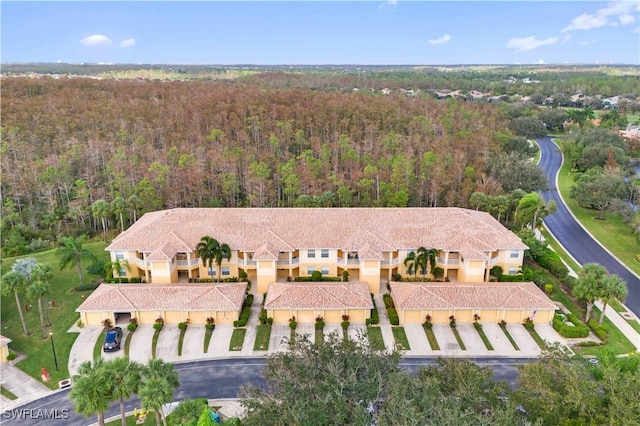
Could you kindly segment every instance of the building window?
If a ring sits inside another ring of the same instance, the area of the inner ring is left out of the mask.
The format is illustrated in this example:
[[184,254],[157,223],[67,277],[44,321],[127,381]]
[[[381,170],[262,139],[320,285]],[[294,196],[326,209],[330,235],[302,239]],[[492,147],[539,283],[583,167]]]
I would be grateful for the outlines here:
[[328,258],[329,256],[329,250],[327,249],[322,249],[321,252],[321,257],[324,258]]
[[307,269],[307,275],[312,275],[315,270],[315,266],[308,266]]
[[315,250],[308,250],[308,258],[315,258]]
[[328,275],[329,273],[329,267],[327,266],[323,266],[321,269],[321,273],[324,275]]
[[124,258],[124,253],[122,252],[116,252],[115,254],[115,258],[121,260],[125,259]]
[[126,271],[123,267],[121,270],[120,268],[119,275],[121,277],[127,276],[126,275]]
[[518,258],[519,256],[519,250],[512,250],[510,256],[512,258]]
[[510,267],[508,271],[508,275],[516,275],[517,273],[517,268],[515,267]]
[[230,268],[228,267],[222,267],[221,270],[221,275],[225,276],[229,276],[230,274]]
[[215,276],[216,274],[216,269],[214,268],[208,268],[208,274],[211,276]]

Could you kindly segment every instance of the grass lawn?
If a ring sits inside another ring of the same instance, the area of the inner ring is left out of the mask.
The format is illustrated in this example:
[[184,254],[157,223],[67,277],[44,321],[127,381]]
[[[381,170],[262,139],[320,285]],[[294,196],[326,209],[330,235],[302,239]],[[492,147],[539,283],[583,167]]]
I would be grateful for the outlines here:
[[546,350],[547,346],[545,342],[541,337],[535,330],[536,329],[531,330],[527,329],[527,330],[533,339],[538,345],[542,350]]
[[[40,382],[40,371],[43,366],[51,373],[51,380],[44,385],[57,390],[58,381],[69,378],[68,365],[69,354],[72,346],[78,334],[66,332],[79,319],[79,315],[74,311],[82,303],[82,295],[88,296],[92,291],[77,293],[73,291],[73,287],[77,286],[79,279],[75,266],[59,272],[58,259],[55,255],[55,249],[42,252],[16,257],[3,259],[0,270],[2,274],[8,272],[17,258],[32,257],[42,263],[50,263],[53,267],[54,275],[50,283],[50,291],[49,300],[55,302],[55,308],[50,308],[49,313],[53,329],[56,354],[60,371],[56,371],[49,339],[43,339],[39,324],[39,316],[36,302],[28,300],[24,293],[20,294],[21,305],[29,304],[29,312],[24,312],[26,323],[31,334],[27,336],[23,335],[22,329],[16,306],[15,297],[11,296],[1,298],[2,325],[2,335],[12,339],[11,350],[26,355],[27,358],[15,364],[19,368]],[[108,260],[108,255],[104,250],[106,244],[102,242],[84,243],[84,246],[101,260]],[[84,273],[85,282],[95,281],[96,278]],[[84,262],[85,269],[88,263]]]
[[581,266],[569,256],[566,252],[555,239],[551,235],[545,227],[541,227],[540,230],[544,238],[548,243],[550,248],[552,248],[560,257],[573,271],[577,273],[581,268]]
[[461,349],[462,350],[466,350],[466,346],[465,346],[463,341],[460,336],[458,331],[455,327],[451,327],[451,329]]
[[323,329],[315,329],[315,334],[314,341],[316,345],[321,345],[324,341],[324,333]]
[[614,299],[610,303],[609,301],[609,306],[619,313],[623,312],[627,312],[627,310],[619,301]]
[[205,332],[203,347],[203,351],[204,353],[208,353],[208,349],[212,334],[214,330],[212,329],[206,329]]
[[432,329],[427,327],[423,327],[428,341],[432,350],[440,350],[440,348],[434,333]]
[[125,339],[124,350],[124,354],[125,358],[129,358],[129,353],[131,341],[133,335],[135,331],[135,329],[133,332],[129,331]]
[[[155,426],[156,422],[155,413],[151,412],[146,417],[144,423],[140,423],[144,426]],[[132,415],[126,417],[126,422],[127,426],[133,426],[140,425],[136,423],[137,417]],[[118,416],[118,419],[105,423],[105,426],[121,426],[121,420]]]
[[587,230],[601,243],[619,259],[637,274],[640,274],[640,264],[634,260],[635,256],[640,253],[640,246],[637,242],[628,225],[624,224],[621,218],[617,215],[605,212],[604,217],[605,221],[596,220],[599,214],[597,211],[583,208],[579,206],[575,200],[569,197],[570,189],[574,184],[573,176],[570,172],[570,166],[565,163],[560,170],[558,177],[558,188],[565,202],[574,215]]
[[11,400],[13,400],[17,399],[16,394],[15,396],[12,392],[5,388],[1,386],[0,387],[0,395],[1,395]]
[[399,326],[393,326],[392,331],[396,345],[399,349],[404,350],[410,350],[410,346],[405,332],[403,327]]
[[488,351],[489,350],[494,350],[494,349],[491,343],[484,332],[480,323],[478,323],[479,327],[474,326],[474,327],[478,333],[484,344]]
[[182,355],[182,351],[184,339],[184,337],[186,333],[187,328],[183,328],[185,329],[181,329],[180,332],[178,344],[178,356],[180,356]]
[[520,350],[520,349],[515,341],[509,332],[506,327],[500,327],[504,333],[507,338],[510,342],[514,348],[516,350]]
[[154,329],[154,334],[152,340],[152,359],[155,359],[156,357],[157,344],[160,332],[163,330],[161,329],[156,329],[155,331]]
[[[604,324],[609,329],[609,337],[606,345],[581,347],[574,347],[574,350],[581,355],[596,355],[601,348],[608,347],[613,350],[617,354],[628,354],[636,350],[635,346],[628,340],[624,334],[619,331],[609,319],[605,317]],[[598,320],[600,316],[600,312],[597,307],[594,306],[593,311],[594,318]]]
[[627,320],[627,321],[632,327],[635,330],[639,333],[640,333],[640,322],[639,322],[636,320]]
[[100,334],[94,345],[93,352],[93,360],[95,361],[102,357],[102,351],[103,345],[105,338],[105,332],[103,329]]
[[380,327],[367,327],[367,334],[371,347],[376,350],[386,350]]
[[234,328],[230,341],[229,350],[232,351],[238,351],[242,350],[242,348],[246,332],[246,328]]
[[256,338],[254,344],[254,350],[268,350],[269,346],[271,330],[272,326],[265,324],[258,324],[257,329]]

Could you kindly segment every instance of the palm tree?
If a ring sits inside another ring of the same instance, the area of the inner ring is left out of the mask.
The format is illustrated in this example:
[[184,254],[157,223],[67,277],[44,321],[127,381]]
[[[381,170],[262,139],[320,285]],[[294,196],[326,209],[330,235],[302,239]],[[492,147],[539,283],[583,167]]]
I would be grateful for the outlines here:
[[16,303],[24,334],[28,336],[30,334],[25,321],[21,303],[19,297],[19,292],[23,290],[26,284],[26,281],[22,275],[14,271],[10,271],[3,276],[1,282],[1,293],[5,296],[9,296],[13,292],[15,296]]
[[121,271],[124,269],[129,272],[131,272],[131,267],[128,261],[124,259],[117,258],[113,261],[108,262],[105,268],[107,273],[111,272],[115,279],[116,273],[120,284],[122,282],[122,276]]
[[174,392],[180,385],[178,373],[175,370],[173,364],[167,363],[160,359],[151,359],[142,373],[145,380],[138,392],[143,408],[154,410],[156,414],[156,424],[159,426],[160,422],[161,417],[164,424],[166,426],[166,419],[163,412],[162,406],[167,403],[172,402]]
[[126,213],[128,209],[127,201],[121,196],[116,196],[113,200],[111,204],[112,209],[114,214],[117,215],[117,219],[121,227],[121,232],[124,232],[124,213]]
[[627,296],[628,290],[626,282],[617,275],[613,273],[604,283],[603,292],[600,299],[601,299],[603,303],[603,307],[599,322],[600,325],[602,325],[605,317],[605,313],[608,303],[612,300],[623,300]]
[[97,260],[96,256],[87,249],[83,248],[84,236],[77,238],[70,237],[63,237],[60,241],[58,249],[56,251],[56,256],[58,256],[60,260],[59,266],[62,271],[71,265],[75,264],[79,277],[79,282],[80,286],[84,286],[83,277],[82,259],[85,259],[94,262]]
[[43,334],[42,338],[44,339],[47,337],[45,329],[46,327],[42,299],[49,294],[50,286],[49,282],[53,275],[51,264],[37,264],[33,271],[32,270],[33,279],[31,283],[27,288],[27,297],[32,300],[37,300],[39,312],[40,323]]
[[526,195],[519,201],[516,213],[516,219],[522,223],[523,228],[526,223],[531,222],[532,229],[535,230],[538,225],[538,221],[555,211],[557,207],[554,201],[551,200],[546,203],[540,194],[534,192]]
[[137,220],[137,212],[141,204],[141,200],[138,196],[134,194],[129,197],[127,201],[132,213],[134,224]]
[[429,267],[431,272],[433,272],[436,266],[437,250],[435,249],[427,249],[424,247],[419,247],[417,251],[415,262],[416,272],[418,268],[422,271],[423,281],[425,281],[426,275]]
[[92,214],[95,219],[99,219],[101,220],[104,238],[106,242],[108,230],[108,217],[110,213],[111,207],[107,201],[103,200],[96,200],[92,205]]
[[126,358],[116,358],[105,363],[105,367],[108,371],[113,384],[113,398],[118,400],[120,408],[122,426],[126,426],[125,401],[131,398],[138,390],[141,383],[141,378],[142,366],[139,364]]
[[83,362],[79,368],[79,374],[73,377],[73,387],[69,395],[70,399],[74,402],[75,411],[85,416],[97,415],[99,426],[105,426],[104,413],[109,409],[113,394],[113,382],[101,358],[93,364],[89,361]]
[[586,301],[587,307],[585,322],[588,322],[591,317],[594,302],[603,297],[604,293],[603,289],[605,281],[608,279],[608,274],[606,269],[604,266],[594,263],[589,263],[584,265],[582,269],[578,273],[578,279],[576,280],[572,289],[573,294],[578,298]]
[[417,262],[417,257],[416,252],[412,251],[406,256],[406,257],[403,262],[406,268],[408,276],[409,275],[414,274],[414,276],[417,276],[417,271],[418,267]]
[[163,409],[163,405],[170,403],[173,399],[174,389],[164,378],[150,378],[140,388],[138,394],[143,408],[154,411],[156,415],[156,425],[159,426],[161,418],[163,426],[167,426],[166,418]]
[[208,269],[212,268],[214,261],[217,266],[217,281],[220,282],[220,273],[222,260],[225,259],[229,260],[231,257],[231,250],[228,244],[224,243],[220,244],[217,240],[209,236],[203,236],[196,247],[200,257],[205,265]]

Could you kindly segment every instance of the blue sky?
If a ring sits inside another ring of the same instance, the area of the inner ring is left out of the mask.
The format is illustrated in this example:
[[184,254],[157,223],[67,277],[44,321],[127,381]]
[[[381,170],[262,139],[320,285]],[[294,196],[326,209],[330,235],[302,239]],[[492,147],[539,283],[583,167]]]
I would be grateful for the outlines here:
[[495,1],[390,1],[381,2],[303,1],[281,2],[125,2],[21,2],[1,1],[1,62],[43,62],[213,64],[444,64],[514,64],[519,63],[640,64],[639,1],[596,2],[592,1]]

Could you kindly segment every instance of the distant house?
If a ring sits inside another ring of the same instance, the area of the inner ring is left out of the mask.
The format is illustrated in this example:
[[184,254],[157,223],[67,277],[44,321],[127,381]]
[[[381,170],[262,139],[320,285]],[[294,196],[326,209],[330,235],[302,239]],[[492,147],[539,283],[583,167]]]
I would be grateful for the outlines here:
[[0,335],[0,363],[5,362],[7,362],[7,358],[9,355],[9,349],[8,344],[12,341],[11,339],[4,336]]
[[603,108],[608,109],[616,109],[618,108],[619,96],[613,96],[615,97],[606,98],[602,99],[603,107]]

